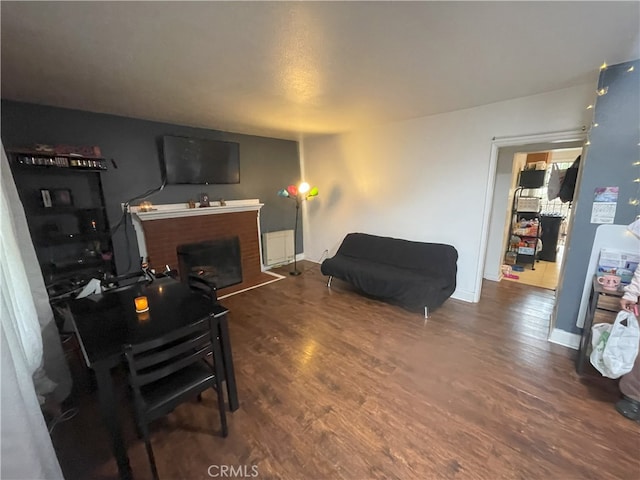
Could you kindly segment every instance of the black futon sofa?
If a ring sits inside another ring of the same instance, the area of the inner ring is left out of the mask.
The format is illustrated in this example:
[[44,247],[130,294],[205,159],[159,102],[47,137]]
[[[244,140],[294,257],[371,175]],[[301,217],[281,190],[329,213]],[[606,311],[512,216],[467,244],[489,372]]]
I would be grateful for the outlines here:
[[450,245],[435,243],[426,243],[360,233],[350,233],[344,239],[335,256],[327,259],[321,265],[321,273],[331,277],[328,283],[330,287],[332,276],[347,281],[366,294],[397,304],[411,311],[424,311],[426,317],[430,311],[440,306],[454,292],[456,285],[457,263],[458,254],[456,249]]

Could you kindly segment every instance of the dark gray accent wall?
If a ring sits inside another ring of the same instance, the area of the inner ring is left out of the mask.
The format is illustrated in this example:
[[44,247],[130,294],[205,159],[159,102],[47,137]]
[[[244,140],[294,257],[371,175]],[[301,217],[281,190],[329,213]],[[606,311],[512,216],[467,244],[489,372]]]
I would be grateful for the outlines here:
[[[110,224],[115,225],[121,217],[120,204],[162,184],[158,142],[164,134],[207,139],[215,139],[238,142],[240,146],[240,183],[232,185],[170,185],[148,199],[156,204],[187,202],[190,198],[197,200],[200,192],[207,192],[213,201],[221,198],[232,200],[258,198],[264,205],[260,214],[262,233],[294,228],[295,203],[277,196],[277,191],[300,180],[300,166],[297,142],[161,123],[124,117],[2,100],[1,135],[5,148],[31,146],[37,143],[86,146],[93,145],[99,146],[104,157],[115,162],[118,168],[109,163],[109,170],[101,174]],[[114,250],[118,272],[123,273],[128,269],[130,258],[132,269],[136,267],[139,255],[133,227],[129,223],[127,239],[122,228],[114,235]],[[300,253],[302,244],[302,233],[300,228],[297,245]]]
[[[599,225],[590,223],[595,187],[618,186],[620,190],[614,223],[620,225],[630,224],[639,212],[637,207],[629,204],[629,199],[638,197],[638,184],[632,181],[640,176],[638,167],[633,165],[640,157],[640,61],[635,61],[612,66],[601,72],[599,85],[609,88],[607,94],[597,98],[593,121],[599,125],[591,129],[590,138],[591,144],[583,155],[579,190],[574,198],[575,207],[573,224],[570,234],[570,247],[566,253],[565,274],[556,306],[556,327],[567,332],[579,333],[581,329],[576,326],[576,322],[588,265],[596,230]],[[634,71],[627,71],[633,65]]]

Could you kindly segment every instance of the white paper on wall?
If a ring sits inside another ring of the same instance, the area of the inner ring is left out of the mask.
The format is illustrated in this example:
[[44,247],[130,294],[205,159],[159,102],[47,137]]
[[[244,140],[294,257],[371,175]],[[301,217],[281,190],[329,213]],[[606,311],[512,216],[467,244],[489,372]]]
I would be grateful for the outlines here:
[[594,192],[594,202],[592,208],[591,223],[600,224],[613,224],[615,215],[619,191],[619,187],[615,186],[613,187],[597,187]]

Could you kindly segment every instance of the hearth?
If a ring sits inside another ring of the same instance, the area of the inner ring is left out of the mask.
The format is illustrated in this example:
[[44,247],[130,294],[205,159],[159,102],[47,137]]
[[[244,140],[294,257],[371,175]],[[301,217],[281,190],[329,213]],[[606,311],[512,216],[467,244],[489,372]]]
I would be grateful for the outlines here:
[[178,245],[177,250],[180,276],[182,280],[186,282],[189,275],[194,274],[200,276],[208,282],[214,282],[218,290],[219,289],[238,284],[243,281],[240,243],[239,236],[234,236],[188,244]]

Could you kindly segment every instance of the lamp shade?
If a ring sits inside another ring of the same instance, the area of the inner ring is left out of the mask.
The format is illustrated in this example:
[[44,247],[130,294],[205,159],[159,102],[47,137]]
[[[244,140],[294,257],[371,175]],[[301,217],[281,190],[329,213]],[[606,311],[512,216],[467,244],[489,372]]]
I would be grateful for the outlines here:
[[297,186],[292,184],[283,189],[279,190],[277,193],[278,196],[285,198],[290,198],[295,200],[299,202],[306,200],[307,198],[314,197],[318,195],[319,191],[317,187],[312,187],[306,182],[302,182]]
[[299,193],[303,195],[310,191],[310,186],[307,182],[303,182],[299,185],[298,189]]

